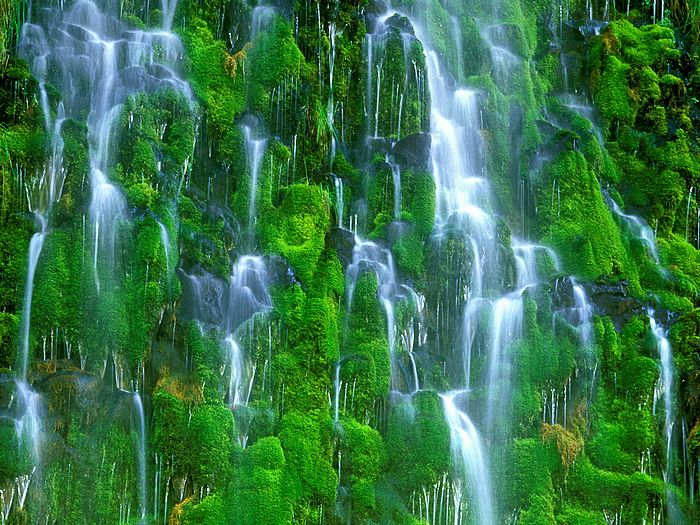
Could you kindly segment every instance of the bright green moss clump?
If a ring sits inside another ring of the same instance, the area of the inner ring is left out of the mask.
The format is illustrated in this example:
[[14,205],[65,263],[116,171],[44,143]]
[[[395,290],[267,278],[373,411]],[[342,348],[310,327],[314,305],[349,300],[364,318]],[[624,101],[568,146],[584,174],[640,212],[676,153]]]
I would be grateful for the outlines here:
[[283,192],[281,207],[265,210],[258,226],[261,246],[267,251],[280,254],[287,259],[299,280],[307,286],[311,283],[325,245],[325,235],[330,227],[330,200],[327,194],[318,186],[296,185],[290,187]]
[[450,430],[445,421],[441,400],[434,392],[422,392],[413,397],[412,404],[400,404],[392,409],[386,441],[388,458],[387,469],[393,484],[400,495],[408,496],[415,491],[420,493],[423,488],[430,487],[439,481],[445,473],[449,471],[451,465],[450,444]]
[[599,187],[599,182],[592,168],[582,154],[576,151],[566,151],[559,154],[555,161],[546,167],[538,190],[539,212],[547,220],[542,220],[543,234],[561,256],[564,269],[586,279],[594,279],[601,276],[616,276],[625,275],[628,267],[626,253],[622,244],[620,232],[603,200]]

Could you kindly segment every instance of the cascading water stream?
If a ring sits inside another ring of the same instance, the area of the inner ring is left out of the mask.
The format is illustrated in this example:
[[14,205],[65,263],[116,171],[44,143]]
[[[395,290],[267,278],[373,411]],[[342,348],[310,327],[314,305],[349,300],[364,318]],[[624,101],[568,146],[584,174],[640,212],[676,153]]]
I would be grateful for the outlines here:
[[257,205],[258,180],[266,147],[267,138],[257,138],[256,131],[252,125],[244,125],[243,129],[247,162],[248,166],[248,175],[250,179],[250,185],[248,205],[248,218],[247,231],[250,238],[251,249],[254,248],[255,240],[255,225]]
[[673,380],[673,359],[671,346],[667,337],[667,332],[664,327],[658,324],[654,316],[654,310],[648,309],[647,313],[649,317],[651,331],[654,337],[659,360],[661,368],[661,376],[657,384],[654,394],[656,399],[662,398],[664,410],[664,431],[665,445],[664,449],[665,455],[663,472],[664,480],[668,483],[673,481],[669,477],[673,467],[672,462],[672,445],[673,429],[675,421],[675,416],[673,408],[673,391],[674,387]]
[[[420,26],[412,20],[417,37],[424,47],[428,72],[428,85],[431,99],[430,128],[432,139],[430,158],[436,189],[436,225],[437,237],[449,225],[458,225],[465,238],[465,245],[473,248],[470,297],[465,307],[464,326],[467,331],[464,336],[465,374],[470,374],[472,327],[477,322],[468,317],[486,303],[482,296],[483,290],[495,284],[495,264],[483,265],[480,261],[496,261],[496,239],[493,219],[490,214],[490,201],[488,185],[484,177],[485,173],[481,135],[477,92],[453,87],[442,67],[436,51],[431,48],[430,40]],[[469,504],[474,506],[478,524],[491,525],[495,523],[494,506],[491,495],[491,483],[486,459],[483,454],[478,432],[468,416],[454,405],[454,393],[442,395],[445,417],[450,428],[453,454],[457,458],[461,458],[461,467],[456,473],[470,496]],[[518,299],[505,297],[497,303],[504,307],[493,307],[494,316],[501,315],[491,324],[501,330],[512,329],[507,334],[491,331],[490,368],[489,377],[502,373],[501,363],[506,344],[515,336],[520,324],[521,310]],[[489,398],[494,399],[494,391],[489,386]],[[469,385],[469,378],[465,378],[465,384]]]
[[[428,72],[428,85],[431,99],[430,128],[432,139],[430,158],[436,189],[436,234],[439,240],[445,231],[461,231],[471,256],[468,296],[464,308],[462,330],[464,371],[465,375],[462,406],[468,406],[470,393],[472,352],[477,332],[484,329],[488,352],[485,380],[487,405],[483,429],[487,431],[492,443],[502,440],[508,433],[506,428],[513,366],[510,348],[522,335],[524,292],[539,282],[537,256],[540,251],[546,254],[554,268],[558,270],[558,259],[552,250],[546,247],[513,240],[512,247],[516,268],[514,290],[494,299],[492,294],[499,293],[500,285],[498,248],[481,130],[480,92],[454,85],[435,50],[431,48],[430,36],[412,19],[417,38],[423,44]],[[496,522],[487,461],[481,449],[479,433],[467,414],[455,406],[453,393],[442,395],[447,420],[451,430],[453,451],[460,451],[465,468],[457,474],[463,478],[476,513],[475,523],[487,524]],[[490,48],[496,73],[504,82],[520,59],[507,48],[507,39],[499,24],[483,29],[482,36]]]
[[[63,104],[67,118],[79,118],[86,113],[91,196],[90,214],[93,230],[93,265],[96,287],[100,289],[100,260],[104,260],[105,267],[113,267],[117,225],[126,218],[126,204],[121,192],[109,179],[112,159],[110,145],[113,139],[113,131],[123,103],[130,95],[140,92],[153,92],[165,88],[174,89],[191,100],[191,91],[187,83],[180,79],[176,71],[177,63],[183,52],[179,39],[167,31],[169,27],[168,17],[174,12],[176,1],[166,0],[164,31],[150,31],[135,30],[89,0],[79,0],[66,10],[43,9],[37,22],[24,24],[20,46],[20,54],[63,94]],[[77,85],[84,86],[84,90],[73,89]]]
[[482,525],[495,525],[496,521],[491,493],[490,475],[488,470],[481,440],[476,428],[466,414],[458,409],[455,403],[455,398],[464,392],[455,391],[440,395],[448,424],[451,430],[451,442],[452,454],[463,477],[468,480],[467,492],[470,496],[470,501],[475,507],[475,523]]
[[656,239],[653,231],[649,225],[641,218],[637,216],[624,213],[619,206],[613,199],[606,195],[606,202],[612,211],[626,224],[629,229],[646,247],[648,253],[657,266],[661,266]]
[[396,275],[393,257],[390,251],[372,242],[362,240],[359,236],[355,236],[352,260],[346,270],[346,307],[348,312],[352,311],[354,293],[360,275],[366,271],[372,271],[376,276],[378,285],[377,290],[378,299],[384,311],[387,325],[387,338],[391,360],[391,388],[393,393],[409,393],[418,389],[413,387],[419,383],[414,358],[408,348],[404,347],[409,358],[412,362],[411,370],[406,370],[401,361],[399,354],[399,336],[396,321],[395,308],[398,303],[404,301],[410,302],[416,310],[420,309],[419,297],[410,286],[400,283]]
[[[116,123],[126,98],[136,93],[172,89],[192,100],[190,88],[175,72],[183,50],[177,37],[170,33],[177,0],[162,0],[163,31],[145,31],[132,28],[108,11],[111,6],[101,7],[89,0],[78,0],[67,9],[45,8],[36,11],[37,18],[23,25],[19,46],[19,55],[26,60],[39,80],[41,104],[47,129],[52,134],[51,147],[52,154],[47,176],[42,177],[34,192],[37,203],[33,210],[42,228],[31,240],[22,324],[20,373],[25,377],[28,369],[30,350],[29,344],[33,278],[45,238],[50,234],[47,219],[51,206],[60,199],[64,181],[62,125],[66,118],[82,120],[86,117],[91,199],[89,209],[92,226],[93,251],[92,262],[96,289],[99,293],[102,279],[114,265],[116,230],[120,221],[126,219],[126,204],[121,192],[108,178],[113,161],[110,149]],[[139,509],[142,522],[147,514],[146,481],[147,477],[145,419],[140,393],[134,391],[132,421],[137,433]],[[25,415],[18,424],[18,435],[32,434],[32,441],[39,444],[41,424],[39,413],[40,399],[23,384],[18,385],[23,403],[27,408]],[[50,83],[63,95],[53,120],[45,86]],[[164,226],[160,224],[168,270],[170,265],[169,241]],[[39,460],[39,449],[35,444],[35,460]],[[115,372],[120,365],[115,355]],[[117,377],[119,386],[124,381]]]
[[269,293],[270,279],[264,258],[249,255],[240,257],[233,269],[229,285],[228,312],[226,320],[227,345],[229,349],[230,365],[229,402],[234,405],[241,404],[245,405],[249,402],[252,371],[237,341],[240,336],[237,331],[259,313],[269,311],[272,307],[272,301]]
[[172,30],[172,26],[178,1],[179,0],[161,0],[162,12],[162,27],[165,32],[169,32]]
[[131,426],[136,428],[137,440],[137,450],[138,456],[137,460],[138,468],[139,509],[141,522],[146,519],[148,499],[147,498],[147,475],[146,452],[147,443],[146,442],[146,430],[144,409],[141,397],[137,390],[133,392],[133,408],[135,412],[135,417],[132,413],[132,418],[135,418],[135,423]]
[[276,15],[276,7],[267,5],[265,2],[258,2],[252,11],[250,37],[250,41],[254,41],[255,37],[262,31],[264,31],[270,27]]
[[334,177],[335,197],[335,205],[337,221],[337,227],[343,229],[344,227],[344,186],[342,178],[338,177]]
[[24,296],[22,315],[21,342],[19,372],[21,378],[25,379],[27,374],[29,361],[30,348],[30,333],[31,313],[34,279],[35,272],[47,232],[47,222],[43,215],[36,213],[35,216],[40,225],[40,231],[33,235],[30,241],[28,259],[28,265]]

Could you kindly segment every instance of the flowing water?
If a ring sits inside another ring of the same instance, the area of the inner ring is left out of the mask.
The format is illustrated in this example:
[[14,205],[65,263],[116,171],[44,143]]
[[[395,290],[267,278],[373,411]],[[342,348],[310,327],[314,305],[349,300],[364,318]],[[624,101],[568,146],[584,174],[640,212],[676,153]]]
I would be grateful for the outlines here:
[[[26,378],[31,356],[31,308],[34,276],[45,239],[50,233],[48,219],[51,208],[61,197],[64,181],[62,124],[68,118],[80,119],[87,116],[87,129],[90,199],[89,213],[92,229],[92,263],[96,288],[99,292],[102,280],[114,270],[118,225],[128,217],[122,192],[109,179],[113,158],[111,146],[114,141],[113,132],[126,98],[137,93],[172,89],[191,99],[190,87],[177,74],[177,65],[184,51],[180,42],[170,31],[177,2],[173,0],[162,0],[163,30],[146,31],[134,29],[118,19],[109,9],[89,0],[78,0],[65,9],[49,7],[36,10],[36,17],[22,27],[18,54],[27,61],[40,86],[40,101],[47,131],[51,136],[51,159],[37,187],[33,188],[29,204],[41,228],[30,240],[27,276],[23,306],[19,374]],[[24,406],[24,415],[17,421],[17,435],[33,442],[34,460],[39,464],[41,457],[41,398],[22,381],[18,387],[20,405]],[[145,418],[140,395],[134,392],[133,401],[135,416],[132,420],[138,437],[139,512],[142,521],[147,513],[146,484],[147,475]],[[63,97],[54,111],[49,105],[46,84],[55,86]],[[169,244],[166,229],[160,224],[168,270],[170,265]]]
[[606,202],[611,209],[626,225],[630,232],[642,242],[645,246],[649,255],[658,266],[661,265],[655,236],[653,231],[649,225],[641,218],[635,215],[625,214],[615,200],[606,195]]
[[[127,219],[125,200],[121,192],[109,179],[112,163],[111,145],[113,141],[113,131],[123,103],[131,95],[141,92],[155,92],[162,89],[174,89],[191,99],[191,91],[187,83],[181,80],[177,72],[177,64],[184,51],[177,37],[166,31],[157,31],[135,30],[90,0],[78,0],[68,10],[42,9],[36,21],[23,25],[19,54],[30,63],[33,71],[57,87],[63,95],[62,103],[67,118],[80,118],[81,114],[87,114],[87,130],[91,196],[90,209],[93,243],[93,265],[96,285],[99,291],[101,266],[113,267],[118,224]],[[167,2],[166,16],[170,16],[176,4],[173,0],[172,10]]]
[[462,393],[457,391],[441,395],[446,417],[451,430],[452,455],[468,484],[467,491],[470,496],[470,502],[475,506],[475,518],[473,522],[482,525],[493,525],[497,524],[491,493],[490,476],[479,434],[468,416],[457,408],[454,400]]
[[26,378],[30,355],[30,332],[31,310],[33,291],[34,277],[37,265],[46,236],[46,220],[42,215],[36,214],[37,219],[40,224],[40,231],[34,234],[30,240],[27,275],[24,296],[22,317],[20,359],[19,368],[19,373],[22,378]]
[[245,255],[239,257],[233,267],[228,282],[207,273],[189,274],[179,271],[183,284],[185,299],[185,316],[198,321],[203,327],[216,329],[223,335],[221,343],[227,355],[227,373],[229,378],[228,401],[230,405],[244,405],[248,403],[254,367],[242,346],[244,338],[254,331],[256,317],[272,309],[272,301],[268,290],[272,283],[265,259],[259,256]]
[[272,24],[277,13],[274,6],[265,5],[265,2],[260,2],[253,8],[251,21],[250,40],[254,41],[255,37],[261,32],[267,30]]
[[146,451],[147,446],[146,437],[145,415],[142,400],[140,395],[137,391],[133,393],[133,410],[132,417],[134,422],[131,426],[136,428],[137,444],[138,487],[139,501],[139,513],[141,521],[145,519],[147,512],[147,474]]
[[245,125],[243,128],[248,171],[250,182],[248,205],[248,218],[247,231],[250,238],[251,248],[254,247],[255,239],[255,225],[257,206],[258,178],[259,177],[267,142],[267,138],[258,138],[256,128],[251,125]]
[[658,324],[654,316],[654,311],[649,308],[648,313],[650,323],[650,327],[655,340],[656,349],[660,363],[661,373],[654,392],[655,398],[663,400],[664,420],[663,426],[665,442],[664,451],[665,455],[663,472],[665,481],[670,482],[669,476],[673,469],[672,458],[672,449],[673,429],[675,421],[675,416],[673,406],[673,394],[674,390],[673,377],[674,373],[673,366],[673,358],[670,344],[667,337],[667,330],[662,326]]
[[[465,60],[457,16],[450,19],[459,74],[451,73],[431,35],[410,15],[416,36],[399,28],[395,10],[379,17],[364,42],[367,66],[365,104],[368,138],[384,139],[393,147],[399,139],[409,84],[420,90],[426,76],[408,58],[415,37],[424,45],[430,99],[430,168],[436,187],[436,224],[433,236],[439,242],[458,231],[470,262],[460,279],[469,284],[463,297],[454,298],[461,309],[459,349],[464,382],[439,396],[448,428],[455,471],[425,491],[415,513],[429,523],[494,525],[501,522],[490,470],[490,453],[512,436],[509,420],[517,367],[513,347],[523,335],[525,298],[539,285],[567,280],[571,300],[553,313],[576,329],[584,347],[593,343],[592,307],[585,288],[573,278],[561,278],[558,257],[550,248],[521,239],[499,240],[498,220],[487,171],[483,137],[482,101],[488,94],[463,85]],[[22,447],[30,447],[35,464],[40,464],[42,440],[42,398],[25,382],[31,359],[31,313],[34,278],[46,238],[50,236],[49,211],[60,198],[64,180],[62,126],[66,119],[87,115],[90,176],[91,260],[97,292],[115,270],[120,225],[129,220],[125,197],[112,181],[114,130],[124,102],[134,93],[173,89],[191,99],[190,89],[176,71],[183,52],[178,39],[170,33],[178,1],[161,0],[163,30],[134,30],[90,0],[78,0],[67,9],[43,9],[36,20],[24,26],[19,53],[28,60],[37,79],[46,129],[52,136],[52,158],[29,200],[39,228],[30,241],[20,334],[16,431]],[[226,280],[199,269],[177,269],[183,284],[183,316],[214,332],[226,356],[227,402],[233,408],[250,403],[257,365],[248,344],[256,335],[273,306],[270,291],[273,281],[268,260],[254,253],[260,182],[268,141],[260,123],[243,120],[248,182],[247,223],[242,226],[249,253],[237,255]],[[391,391],[407,401],[431,380],[422,375],[418,351],[427,340],[425,299],[399,278],[391,249],[358,236],[357,215],[345,221],[343,178],[333,176],[338,228],[348,225],[355,233],[352,259],[346,269],[346,311],[351,312],[358,281],[365,271],[376,275],[378,300],[386,317],[386,334],[391,361]],[[661,369],[654,397],[663,401],[665,446],[664,479],[672,478],[674,451],[673,358],[666,331],[648,311]],[[495,79],[505,89],[524,60],[512,49],[507,25],[496,23],[478,29],[488,49]],[[143,523],[148,515],[147,423],[142,397],[135,387],[132,396],[132,430],[136,438],[138,497],[138,516]],[[331,132],[330,173],[337,148],[336,114],[342,103],[334,99],[336,40],[343,36],[332,22],[325,29],[317,3],[319,30],[328,40],[329,77],[326,122]],[[626,214],[609,198],[609,207],[641,242],[658,265],[659,257],[653,231],[641,218]],[[405,79],[389,79],[385,65],[387,41],[399,33],[404,51]],[[393,184],[393,227],[399,229],[402,213],[402,165],[386,153]],[[251,10],[250,39],[270,27],[279,9],[260,2]],[[342,382],[342,365],[353,356],[345,355],[333,365],[333,420],[339,422],[343,387],[347,398],[349,385]],[[155,457],[154,511],[159,517],[160,493],[165,480],[164,523],[168,509],[169,479],[162,480],[164,458]],[[558,422],[557,392],[544,393],[543,421]],[[593,120],[592,107],[571,93],[561,98],[565,106]],[[158,221],[168,275],[175,264],[168,228]],[[65,96],[55,109],[50,107],[47,85],[54,84]],[[22,507],[30,479],[13,490]],[[571,390],[571,378],[564,386],[564,427]],[[121,364],[114,359],[118,386],[124,382]],[[686,206],[686,239],[690,217],[692,188]],[[401,315],[406,304],[412,308],[408,323]],[[391,81],[391,100],[381,95]],[[471,377],[477,359],[481,377]],[[245,448],[247,437],[242,430],[238,440]],[[594,21],[591,1],[589,24]],[[179,492],[184,499],[185,479]],[[621,511],[611,519],[621,521]]]

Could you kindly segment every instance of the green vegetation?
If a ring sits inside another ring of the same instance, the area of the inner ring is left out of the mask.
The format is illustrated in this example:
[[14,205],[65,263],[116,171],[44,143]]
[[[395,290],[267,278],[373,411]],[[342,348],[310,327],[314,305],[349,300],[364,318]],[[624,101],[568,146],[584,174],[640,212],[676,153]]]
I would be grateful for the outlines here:
[[[439,395],[454,391],[482,439],[497,521],[527,525],[637,524],[698,522],[687,479],[700,456],[700,244],[698,228],[700,174],[698,9],[689,2],[669,0],[663,22],[649,1],[610,2],[609,23],[600,29],[587,22],[589,2],[574,0],[557,7],[544,0],[403,0],[391,3],[400,12],[383,19],[382,2],[248,2],[241,0],[179,0],[172,25],[182,45],[181,75],[192,95],[163,86],[129,94],[117,113],[109,143],[108,177],[125,199],[113,252],[94,250],[90,174],[94,145],[87,111],[72,111],[62,123],[61,197],[49,207],[39,201],[54,146],[42,115],[42,88],[55,120],[59,101],[84,92],[59,93],[51,63],[43,86],[15,50],[26,8],[39,25],[41,6],[0,0],[0,444],[0,510],[3,523],[234,525],[418,525],[454,523],[454,490],[462,490],[462,525],[477,525],[471,486]],[[433,126],[454,115],[431,115],[430,82],[436,58],[447,85],[468,90],[477,98],[478,129],[469,129],[484,154],[477,162],[493,196],[476,204],[493,217],[495,253],[476,258],[468,223],[455,216],[438,220],[430,141],[445,140]],[[27,378],[18,376],[29,247],[42,222],[35,211],[45,212],[47,224],[33,282]],[[507,335],[505,376],[491,377],[497,299],[521,297],[522,319]],[[356,281],[345,277],[356,235],[391,252],[397,284],[381,280],[371,262],[360,263]],[[664,376],[650,314],[671,342],[674,431],[670,453],[666,448]],[[127,26],[158,33],[165,13],[151,2],[123,0],[116,14]],[[539,283],[518,291],[522,260],[512,247],[528,241],[554,249],[562,268],[541,248],[536,252]],[[236,276],[231,268],[245,255],[260,256],[271,304],[257,305],[261,275]],[[265,143],[254,189],[244,126]],[[471,313],[477,265],[494,271]],[[488,403],[502,390],[510,393],[487,423]],[[228,394],[237,379],[246,401]],[[395,210],[395,176],[400,175],[401,195]],[[234,280],[246,301],[229,293]],[[583,312],[580,291],[594,303]],[[157,58],[167,51],[161,42],[152,49]],[[335,182],[343,180],[342,210]],[[231,339],[244,355],[238,365]],[[17,503],[27,482],[26,505]]]

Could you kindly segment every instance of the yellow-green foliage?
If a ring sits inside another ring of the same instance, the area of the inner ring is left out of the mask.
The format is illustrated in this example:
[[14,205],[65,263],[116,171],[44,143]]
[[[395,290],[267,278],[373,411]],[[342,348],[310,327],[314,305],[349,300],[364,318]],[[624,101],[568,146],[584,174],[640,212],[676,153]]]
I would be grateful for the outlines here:
[[329,375],[321,371],[327,371],[338,356],[338,332],[336,308],[333,299],[326,297],[308,297],[298,285],[275,295],[274,303],[281,319],[283,329],[288,331],[284,350],[273,357],[277,372],[276,377],[278,388],[285,388],[285,407],[302,410],[319,409],[327,406],[325,391],[330,385]]
[[688,135],[692,128],[690,113],[691,99],[682,80],[671,72],[678,72],[682,52],[677,48],[673,32],[670,28],[657,25],[644,25],[637,27],[625,20],[616,20],[609,25],[601,35],[593,40],[591,51],[591,88],[594,100],[604,122],[608,149],[625,176],[619,182],[619,188],[629,208],[641,211],[658,235],[663,237],[686,226],[683,217],[685,198],[698,170],[698,157]]
[[700,291],[700,252],[678,235],[673,235],[668,238],[659,241],[659,248],[664,258],[673,277],[675,289],[683,296],[687,297],[692,302],[696,302]]
[[376,507],[375,492],[375,486],[384,466],[385,456],[384,445],[380,434],[375,430],[352,419],[344,419],[340,432],[341,449],[343,461],[341,471],[343,476],[347,477],[345,485],[350,487],[350,496],[352,501],[354,514],[359,519],[367,517],[372,509]]
[[533,438],[517,439],[509,446],[507,467],[509,479],[514,480],[509,486],[502,489],[506,494],[508,506],[524,508],[528,523],[554,523],[553,514],[554,490],[551,473],[558,462],[556,447],[543,443],[541,439]]
[[[536,426],[541,418],[542,403],[541,392],[553,385],[563,385],[573,372],[576,347],[579,341],[573,341],[562,335],[556,337],[550,334],[548,326],[541,328],[534,325],[526,339],[512,348],[513,360],[517,365],[520,372],[515,382],[516,388],[513,394],[513,412],[512,417],[508,414],[494,415],[495,419],[507,419],[519,433],[526,434]],[[526,309],[535,307],[534,302],[529,299]]]
[[544,422],[542,425],[542,437],[544,441],[555,441],[563,467],[567,472],[583,449],[584,442],[582,436],[570,431],[558,424],[550,425]]
[[231,504],[227,506],[228,523],[239,525],[283,525],[293,523],[293,500],[299,496],[290,489],[285,455],[278,437],[267,437],[256,441],[252,447],[246,449],[240,469],[231,488]]
[[386,440],[387,444],[387,469],[398,493],[407,497],[415,491],[421,491],[423,487],[429,487],[437,483],[450,468],[451,463],[450,448],[450,430],[447,425],[440,398],[433,392],[424,391],[415,395],[410,404],[398,404],[392,408]]
[[194,93],[204,104],[211,128],[212,137],[218,144],[219,150],[224,158],[233,158],[236,153],[235,127],[231,125],[245,109],[245,83],[243,75],[237,75],[234,80],[227,72],[225,66],[228,55],[223,42],[215,39],[203,22],[195,20],[182,38],[187,52],[188,77]]
[[227,522],[225,511],[227,507],[225,503],[223,495],[219,493],[216,493],[206,497],[199,503],[194,506],[190,501],[182,507],[179,517],[178,525],[219,525]]
[[223,488],[230,482],[233,471],[231,464],[232,459],[234,427],[233,417],[228,407],[219,402],[215,403],[200,405],[192,409],[191,418],[188,424],[185,445],[186,450],[191,454],[190,473],[195,486],[207,486],[213,489]]
[[604,319],[596,321],[596,331],[601,337],[598,343],[602,348],[604,364],[604,381],[610,390],[598,389],[598,397],[593,410],[594,417],[591,437],[587,444],[587,453],[592,463],[597,467],[612,471],[631,474],[637,470],[639,457],[645,451],[654,446],[656,430],[652,409],[653,390],[659,374],[657,362],[649,356],[655,356],[654,340],[649,333],[649,327],[643,318],[635,317],[625,325],[619,337],[612,330],[608,320]]
[[260,33],[253,42],[252,48],[246,55],[244,67],[246,73],[251,78],[248,86],[249,106],[257,110],[262,111],[268,108],[271,91],[286,79],[290,82],[300,74],[304,64],[304,57],[296,44],[289,24],[282,18],[277,18],[268,30]]
[[586,279],[592,279],[602,276],[616,276],[625,275],[627,268],[627,256],[623,246],[620,232],[603,200],[597,178],[593,169],[581,153],[576,151],[567,151],[560,154],[557,159],[545,168],[544,179],[538,190],[539,214],[547,218],[542,225],[544,236],[560,255],[565,270]]
[[286,461],[288,475],[287,488],[295,497],[302,500],[329,504],[334,501],[338,480],[330,459],[331,443],[330,428],[330,418],[324,413],[313,413],[303,414],[296,412],[289,412],[282,419],[279,437]]
[[612,509],[619,509],[623,504],[627,511],[628,519],[632,522],[641,522],[648,514],[651,506],[655,504],[664,492],[662,482],[639,472],[627,475],[610,472],[596,468],[585,456],[575,462],[568,479],[567,495],[572,502],[578,502],[592,511],[608,512]]
[[325,244],[325,236],[330,227],[330,199],[323,189],[317,186],[305,185],[295,185],[288,188],[284,193],[281,206],[261,210],[261,217],[258,222],[258,229],[261,245],[265,251],[279,254],[286,258],[293,269],[297,278],[306,286],[310,286]]
[[343,354],[349,358],[342,366],[341,376],[346,384],[355,384],[353,406],[356,417],[361,420],[371,413],[375,401],[388,394],[391,380],[391,367],[387,336],[385,312],[377,296],[377,278],[373,272],[364,272],[359,276],[354,291],[349,313],[347,338],[344,342]]
[[593,46],[592,61],[594,68],[592,79],[592,86],[596,104],[608,126],[608,133],[612,132],[611,126],[618,121],[632,125],[637,117],[637,112],[646,104],[660,99],[659,78],[655,71],[665,67],[681,55],[675,46],[673,31],[667,28],[651,25],[636,27],[626,20],[615,20],[604,32]]

